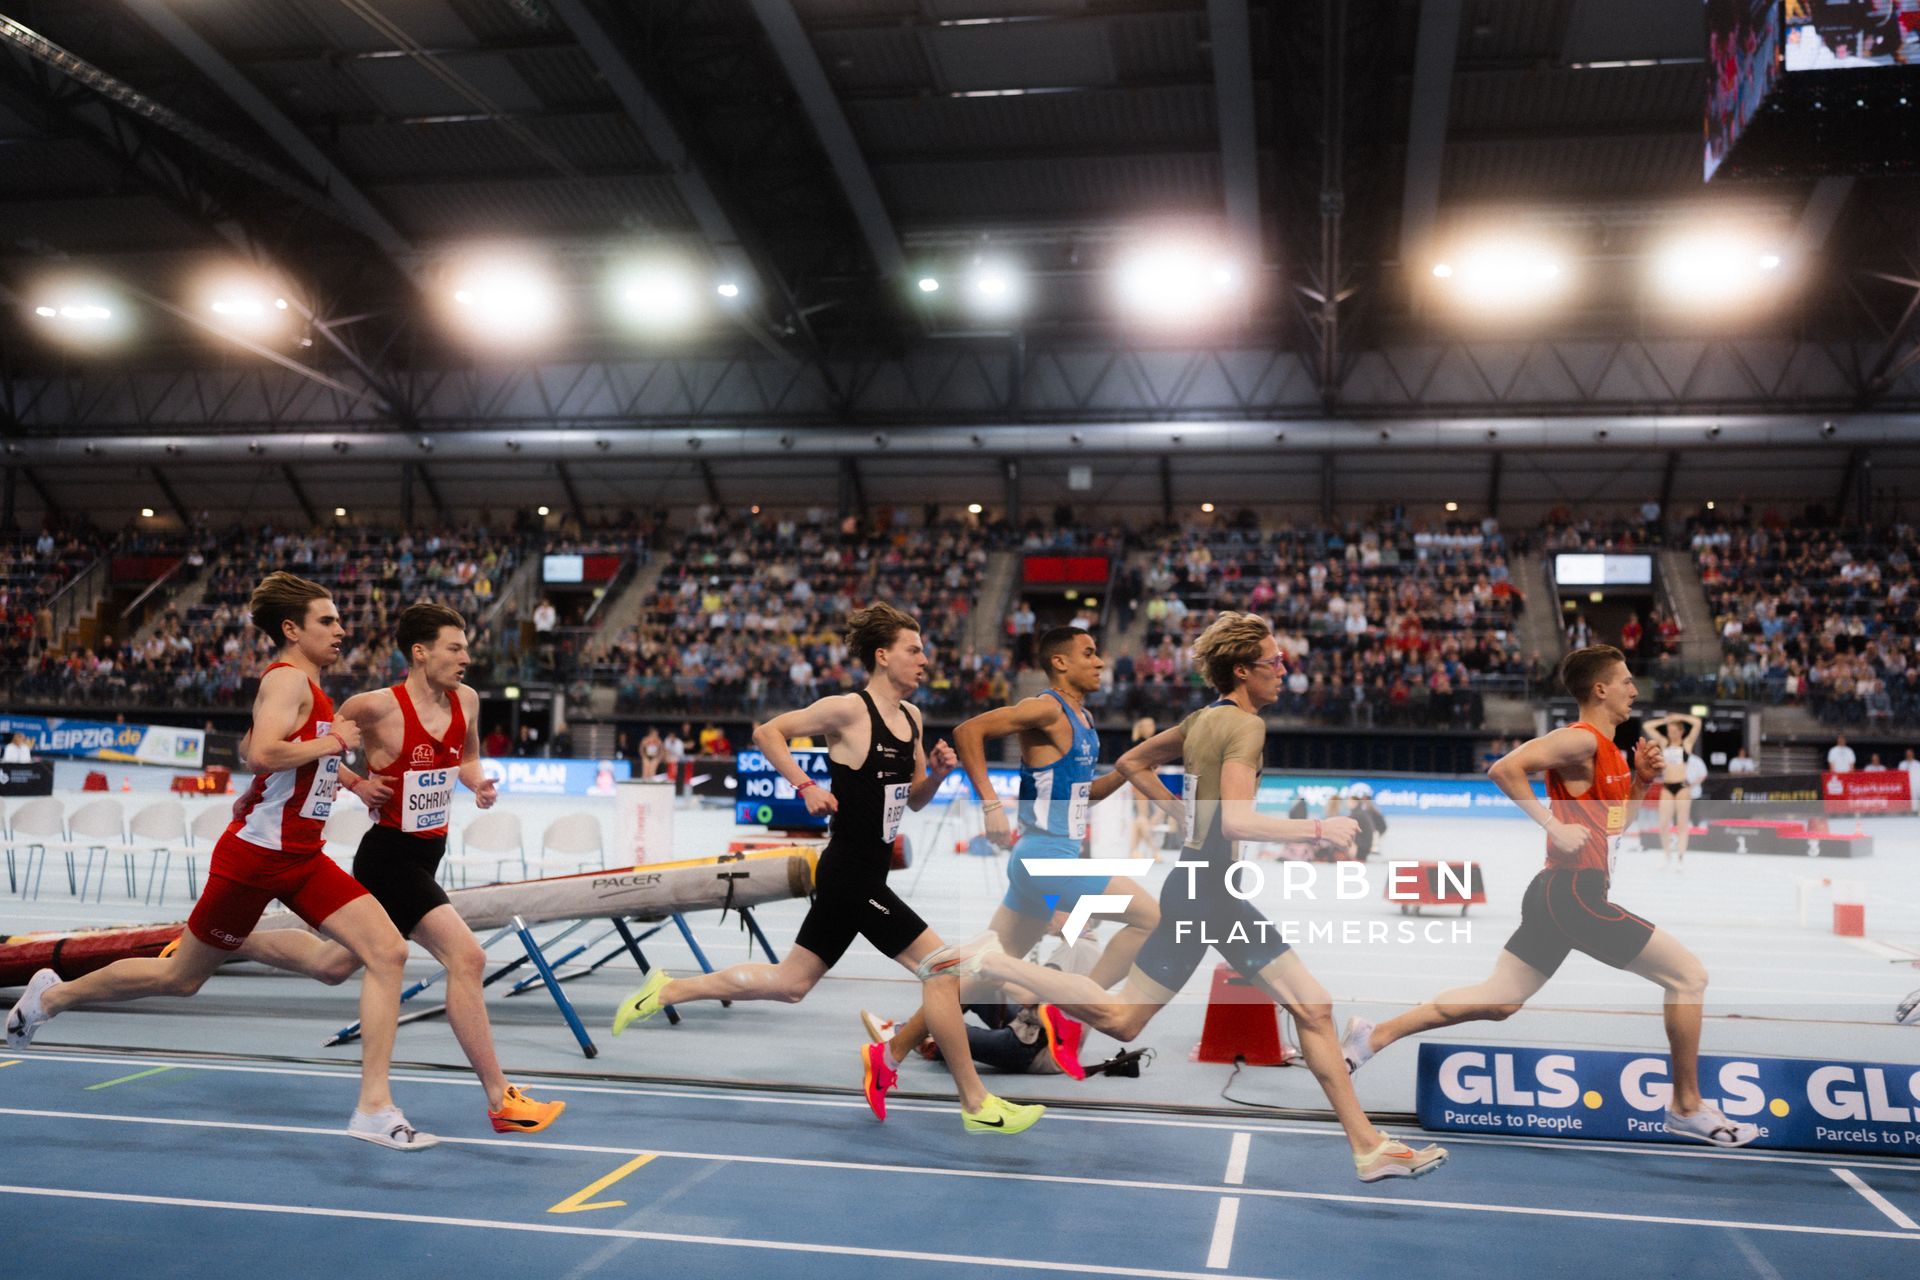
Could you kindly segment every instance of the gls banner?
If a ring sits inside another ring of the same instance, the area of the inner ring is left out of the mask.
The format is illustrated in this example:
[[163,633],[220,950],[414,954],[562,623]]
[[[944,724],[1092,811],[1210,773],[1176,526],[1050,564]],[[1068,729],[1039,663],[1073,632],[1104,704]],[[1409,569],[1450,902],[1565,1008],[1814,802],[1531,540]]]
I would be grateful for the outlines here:
[[0,715],[0,738],[21,732],[31,739],[33,754],[151,765],[196,768],[202,766],[206,734],[201,730],[162,726],[112,723],[32,716]]
[[[1670,1094],[1667,1058],[1664,1054],[1427,1043],[1420,1045],[1417,1106],[1421,1126],[1436,1131],[1492,1132],[1616,1141],[1690,1142],[1666,1135],[1661,1119]],[[1755,1124],[1761,1133],[1753,1147],[1920,1157],[1920,1066],[1812,1059],[1700,1057],[1701,1092],[1731,1120]]]

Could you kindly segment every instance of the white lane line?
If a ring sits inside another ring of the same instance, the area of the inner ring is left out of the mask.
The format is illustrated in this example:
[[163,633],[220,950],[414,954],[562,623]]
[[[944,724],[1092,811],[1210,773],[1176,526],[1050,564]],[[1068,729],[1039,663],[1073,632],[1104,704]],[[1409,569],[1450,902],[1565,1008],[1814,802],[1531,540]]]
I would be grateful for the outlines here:
[[[1890,1173],[1920,1174],[1920,1161],[1872,1155],[1790,1155],[1781,1151],[1705,1150],[1672,1142],[1605,1142],[1575,1138],[1514,1138],[1505,1134],[1451,1134],[1445,1134],[1450,1144],[1559,1151],[1595,1151],[1604,1155],[1649,1155],[1663,1159],[1717,1159],[1774,1165],[1813,1165],[1828,1170],[1838,1163],[1857,1169],[1884,1169]],[[526,1080],[541,1079],[541,1087],[554,1094],[610,1094],[616,1098],[681,1098],[690,1102],[746,1102],[779,1107],[828,1107],[850,1111],[867,1111],[866,1102],[844,1098],[793,1098],[772,1092],[726,1092],[733,1080],[718,1080],[715,1088],[653,1088],[636,1084],[573,1084],[528,1070]],[[1076,1125],[1142,1125],[1154,1128],[1190,1128],[1284,1134],[1316,1138],[1347,1138],[1331,1120],[1314,1125],[1262,1125],[1245,1121],[1192,1121],[1147,1115],[1122,1115],[1069,1109],[1073,1103],[1050,1102],[1049,1120]],[[147,1063],[151,1065],[187,1065],[196,1071],[232,1071],[246,1075],[287,1075],[359,1082],[359,1072],[314,1067],[265,1067],[248,1063],[217,1063],[192,1057],[137,1057],[133,1055],[82,1055],[56,1050],[18,1060],[45,1066],[57,1063]],[[481,1088],[467,1071],[450,1071],[444,1075],[395,1075],[398,1084],[437,1084],[443,1088]],[[951,1115],[953,1103],[894,1102],[888,1109],[931,1115]]]
[[[479,1138],[442,1136],[441,1144],[631,1156],[646,1153],[668,1159],[836,1170],[867,1173],[1218,1195],[1218,1186],[1130,1179],[1117,1179],[753,1155],[718,1152],[677,1151],[658,1148],[530,1141],[522,1138]],[[1268,1199],[1363,1205],[1376,1212],[1386,1203],[1405,1209],[1509,1215],[1721,1229],[1742,1229],[1808,1235],[1899,1240],[1920,1243],[1920,1233],[1544,1207],[1417,1199],[1371,1194],[1244,1188],[1237,1194]],[[345,1138],[345,1129],[195,1120],[175,1118],[0,1108],[0,1115]]]
[[[1674,1143],[1632,1143],[1520,1137],[1488,1134],[1446,1133],[1448,1144],[1507,1147],[1689,1160],[1710,1160],[1832,1167],[1837,1164],[1909,1174],[1920,1173],[1920,1162],[1909,1158],[1801,1155],[1766,1151],[1706,1149]],[[727,1082],[711,1089],[579,1084],[531,1071],[524,1073],[529,1080],[539,1079],[546,1091],[867,1111],[864,1100],[830,1097],[796,1097],[761,1091],[727,1091]],[[1059,1122],[1267,1133],[1347,1140],[1334,1122],[1286,1124],[1226,1120],[1199,1120],[1075,1111],[1053,1099],[1039,1099],[1049,1103],[1048,1122]],[[55,1049],[19,1059],[23,1064],[94,1063],[192,1066],[193,1070],[359,1080],[358,1070],[210,1062],[190,1057],[145,1057],[133,1055],[82,1055]],[[481,1087],[468,1071],[432,1075],[392,1075],[392,1082],[472,1089]],[[954,1106],[902,1101],[890,1103],[890,1111],[949,1116]]]
[[1920,1225],[1870,1186],[1850,1169],[1835,1166],[1831,1171],[1898,1226],[1909,1231],[1920,1230]]
[[1232,1141],[1228,1161],[1223,1179],[1227,1185],[1241,1185],[1244,1181],[1246,1168],[1250,1147],[1251,1133],[1246,1131],[1235,1132]]
[[366,1210],[335,1209],[311,1206],[73,1190],[0,1184],[0,1194],[368,1221],[597,1238],[611,1238],[796,1253],[853,1256],[995,1268],[1145,1278],[1149,1280],[1216,1280],[1208,1273],[1024,1259],[747,1238],[540,1223],[524,1223]]
[[1206,1263],[1207,1268],[1224,1269],[1229,1265],[1239,1208],[1239,1198],[1228,1196],[1220,1199]]

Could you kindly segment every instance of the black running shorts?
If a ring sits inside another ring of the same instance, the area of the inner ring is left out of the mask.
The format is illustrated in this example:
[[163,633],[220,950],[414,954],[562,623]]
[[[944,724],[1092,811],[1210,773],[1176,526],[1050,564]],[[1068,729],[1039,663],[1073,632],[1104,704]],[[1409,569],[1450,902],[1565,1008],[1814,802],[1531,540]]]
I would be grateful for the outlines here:
[[1177,992],[1188,981],[1211,947],[1237,972],[1250,980],[1291,948],[1281,937],[1281,929],[1251,903],[1226,892],[1228,864],[1192,870],[1176,866],[1163,884],[1159,898],[1160,921],[1141,947],[1134,968],[1164,988]]
[[1505,949],[1546,976],[1554,974],[1572,950],[1578,950],[1610,966],[1624,969],[1640,955],[1656,926],[1609,901],[1607,872],[1599,869],[1546,868],[1537,874],[1524,893],[1521,924],[1505,945]]
[[446,836],[426,837],[407,834],[392,827],[377,824],[367,830],[357,850],[353,866],[354,876],[385,910],[403,937],[410,937],[421,920],[436,907],[449,903],[448,895],[435,878],[446,849]]
[[[900,956],[928,929],[923,919],[887,886],[885,871],[891,859],[891,848],[875,858],[837,857],[830,848],[819,860],[813,903],[799,928],[796,943],[819,957],[829,969],[838,963],[856,937],[865,937],[882,954],[891,959]],[[862,863],[877,867],[877,873],[863,870]]]

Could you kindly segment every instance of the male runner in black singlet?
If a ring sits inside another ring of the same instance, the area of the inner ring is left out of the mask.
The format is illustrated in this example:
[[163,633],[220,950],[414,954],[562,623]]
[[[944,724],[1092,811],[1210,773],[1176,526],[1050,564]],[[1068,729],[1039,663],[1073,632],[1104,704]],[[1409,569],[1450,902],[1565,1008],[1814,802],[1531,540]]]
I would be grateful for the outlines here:
[[[754,731],[755,745],[803,797],[810,814],[832,814],[829,841],[819,860],[815,899],[786,958],[778,965],[740,964],[716,973],[676,980],[657,968],[644,986],[620,1004],[613,1026],[615,1034],[667,1007],[699,1000],[802,1000],[860,935],[922,980],[925,1021],[949,1064],[963,1104],[963,1125],[968,1132],[1017,1133],[1033,1125],[1045,1108],[1010,1104],[987,1092],[974,1068],[959,999],[959,978],[976,973],[980,957],[947,946],[885,882],[903,813],[925,807],[958,759],[944,740],[925,752],[920,721],[906,699],[919,686],[928,662],[915,618],[882,602],[854,612],[848,619],[848,646],[871,675],[865,690],[822,698],[805,709],[779,715]],[[788,741],[803,736],[828,739],[831,790],[820,788],[793,759]],[[881,1120],[893,1073],[885,1055],[861,1052],[868,1099]]]

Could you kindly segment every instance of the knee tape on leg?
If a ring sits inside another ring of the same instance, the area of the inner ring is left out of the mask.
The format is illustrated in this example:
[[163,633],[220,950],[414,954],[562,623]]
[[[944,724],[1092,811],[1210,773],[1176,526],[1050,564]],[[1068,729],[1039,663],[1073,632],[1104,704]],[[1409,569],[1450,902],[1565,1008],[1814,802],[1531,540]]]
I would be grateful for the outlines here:
[[916,966],[915,975],[923,982],[942,977],[972,978],[978,976],[988,956],[1001,953],[1002,949],[996,936],[990,932],[958,945],[945,945],[929,955]]
[[965,964],[965,959],[951,946],[943,946],[923,959],[915,968],[916,977],[924,983],[938,977],[958,976],[958,972]]

